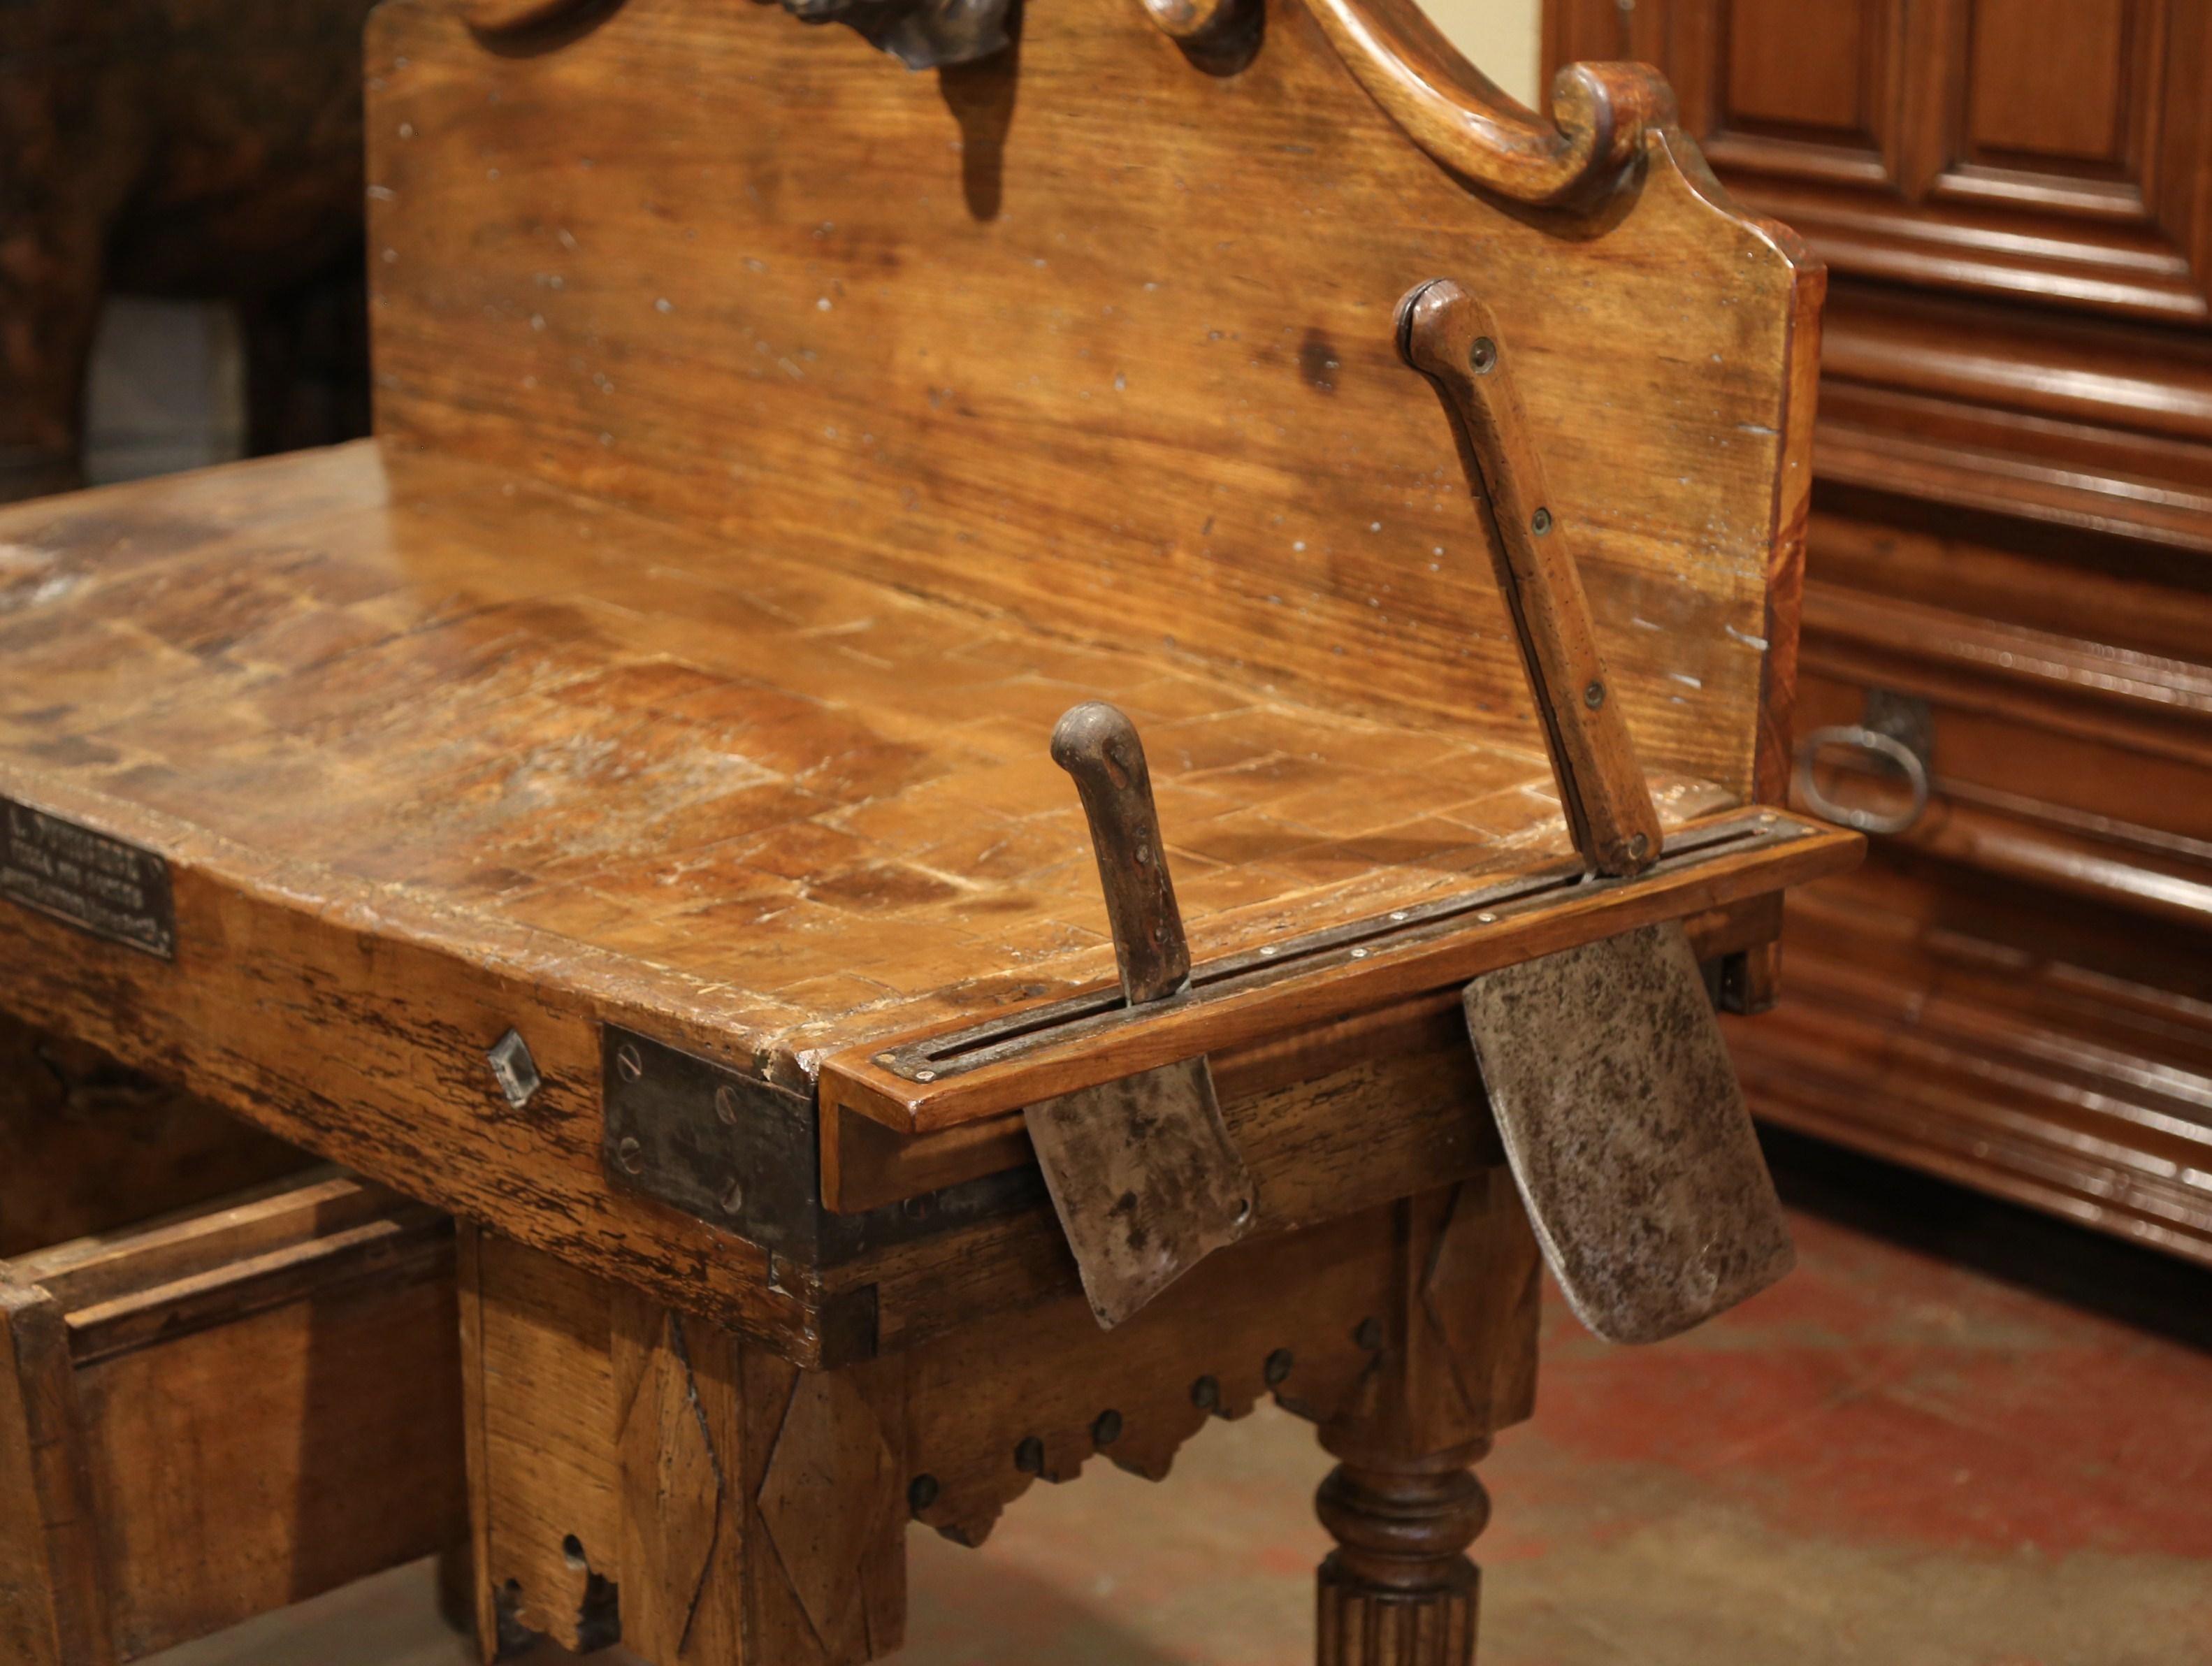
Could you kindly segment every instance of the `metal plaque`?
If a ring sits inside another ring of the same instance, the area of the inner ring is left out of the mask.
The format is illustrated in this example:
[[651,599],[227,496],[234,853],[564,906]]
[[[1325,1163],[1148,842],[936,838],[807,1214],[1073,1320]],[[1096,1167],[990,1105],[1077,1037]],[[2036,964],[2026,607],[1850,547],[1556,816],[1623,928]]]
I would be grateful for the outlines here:
[[1025,1109],[1026,1126],[1095,1316],[1109,1329],[1129,1317],[1206,1255],[1242,1237],[1252,1219],[1256,1196],[1254,1183],[1223,1122],[1206,1059],[1201,1056],[1040,1102]]
[[102,938],[167,960],[175,958],[175,925],[169,873],[165,860],[151,852],[9,799],[0,797],[0,896]]
[[1619,1342],[1655,1341],[1691,1328],[1780,1279],[1795,1262],[1787,1226],[1698,967],[1681,926],[1668,922],[1479,976],[1464,990],[1466,1019],[1504,1144],[1540,1245],[1575,1313],[1597,1335]]

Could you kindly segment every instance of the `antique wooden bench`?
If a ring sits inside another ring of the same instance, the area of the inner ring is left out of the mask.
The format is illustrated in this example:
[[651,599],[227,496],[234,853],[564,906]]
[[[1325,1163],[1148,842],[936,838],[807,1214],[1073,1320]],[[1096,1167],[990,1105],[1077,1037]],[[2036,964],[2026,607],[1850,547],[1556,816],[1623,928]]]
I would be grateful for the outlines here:
[[[1683,921],[1723,1001],[1754,1008],[1771,993],[1781,891],[1854,860],[1857,841],[1780,809],[1821,275],[1783,230],[1733,210],[1674,124],[1664,85],[1632,65],[1566,71],[1547,122],[1504,100],[1401,0],[1047,0],[1018,14],[865,4],[825,25],[732,0],[386,0],[368,38],[375,441],[19,506],[0,515],[0,1007],[167,1079],[459,1224],[459,1364],[477,1612],[488,1656],[537,1635],[678,1662],[860,1662],[897,1646],[910,1521],[973,1543],[1024,1489],[1100,1458],[1158,1477],[1185,1438],[1267,1395],[1315,1422],[1339,1463],[1320,1505],[1341,1547],[1320,1575],[1324,1661],[1466,1661],[1473,1648],[1478,1457],[1532,1405],[1538,1250],[1491,1123],[1459,1003],[1471,977],[1655,922]],[[1400,297],[1443,277],[1488,305],[1550,485],[1540,526],[1570,535],[1606,665],[1665,831],[1656,863],[1608,878],[1577,854],[1490,546],[1494,507],[1397,337]],[[100,1353],[97,1243],[8,1268],[15,1384],[0,1405],[0,1633],[40,1663],[128,1657],[191,1624],[118,1630],[130,1499],[80,1449],[129,1450],[131,1396],[82,1397]],[[1096,1322],[1033,1152],[1024,1108],[1202,1054],[1252,1186],[1246,1231],[1114,1329]],[[1062,711],[1102,697],[1141,732],[1195,969],[1186,993],[1127,1006],[1081,806],[1046,745]],[[355,1267],[328,1232],[415,1246],[380,1290],[413,1381],[447,1372],[405,1292],[440,1272],[435,1231],[410,1203],[319,1175],[277,1207],[301,1267]],[[432,1480],[418,1520],[362,1556],[417,1554],[452,1517]],[[180,1300],[160,1236],[128,1286]],[[192,1243],[269,1247],[232,1220]]]

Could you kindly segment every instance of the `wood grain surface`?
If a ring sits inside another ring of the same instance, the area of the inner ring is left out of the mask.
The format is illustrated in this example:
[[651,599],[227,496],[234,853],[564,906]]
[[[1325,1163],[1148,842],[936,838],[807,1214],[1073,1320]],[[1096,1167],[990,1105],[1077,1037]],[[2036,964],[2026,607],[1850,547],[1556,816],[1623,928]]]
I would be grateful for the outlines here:
[[658,1666],[738,1659],[847,1666],[897,1647],[905,1602],[903,1532],[912,1520],[972,1546],[1035,1481],[1073,1481],[1095,1457],[1152,1481],[1165,1478],[1178,1449],[1215,1419],[1243,1416],[1265,1396],[1321,1426],[1324,1444],[1341,1456],[1434,1464],[1532,1410],[1539,1258],[1507,1172],[1495,1162],[1462,1182],[1350,1213],[1266,1246],[1249,1240],[1209,1258],[1123,1328],[1102,1332],[1073,1286],[1026,1313],[994,1313],[939,1335],[905,1355],[829,1371],[798,1371],[704,1320],[679,1317],[547,1256],[464,1226],[461,1277],[475,1351],[468,1375],[481,1608],[569,1647],[620,1644]]
[[[350,1177],[321,1170],[145,1226],[72,1241],[0,1264],[0,1312],[15,1347],[12,1367],[0,1376],[0,1536],[11,1550],[0,1577],[0,1639],[8,1659],[54,1666],[115,1666],[457,1543],[465,1530],[453,1325],[452,1227],[441,1215]],[[20,1407],[37,1408],[26,1477]]]
[[204,1101],[125,1066],[84,1043],[32,1028],[0,1011],[0,1256],[21,1255],[47,1245],[126,1225],[235,1191],[257,1182],[310,1165],[312,1159]]
[[1596,641],[1572,546],[1573,529],[1556,509],[1517,390],[1514,356],[1489,307],[1448,278],[1409,291],[1398,313],[1401,350],[1409,363],[1431,379],[1448,414],[1470,476],[1480,482],[1480,508],[1501,594],[1514,629],[1576,850],[1601,874],[1632,876],[1658,859],[1662,843],[1658,819]]
[[897,75],[851,34],[704,0],[635,0],[554,51],[495,55],[439,0],[407,0],[379,11],[368,48],[379,432],[499,462],[835,569],[1008,612],[1028,627],[1123,648],[1172,639],[1332,708],[1397,703],[1455,718],[1486,704],[1532,749],[1535,727],[1444,423],[1393,350],[1390,310],[1413,283],[1449,275],[1487,300],[1516,345],[1537,447],[1578,526],[1586,582],[1645,759],[1752,795],[1771,552],[1794,537],[1791,494],[1812,415],[1791,373],[1815,361],[1820,271],[1779,229],[1735,212],[1679,132],[1655,125],[1617,187],[1579,212],[1507,210],[1443,173],[1364,92],[1302,4],[1273,6],[1260,56],[1236,76],[1198,71],[1134,4],[1078,0],[1026,17],[1019,50],[941,78]]

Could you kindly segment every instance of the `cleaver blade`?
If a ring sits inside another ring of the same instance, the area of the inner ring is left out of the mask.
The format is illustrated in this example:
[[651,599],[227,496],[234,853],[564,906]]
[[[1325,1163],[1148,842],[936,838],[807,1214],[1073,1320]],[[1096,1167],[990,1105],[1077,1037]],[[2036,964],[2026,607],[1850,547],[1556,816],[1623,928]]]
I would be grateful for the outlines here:
[[1512,1171],[1544,1254],[1577,1316],[1595,1334],[1613,1342],[1652,1342],[1685,1331],[1781,1279],[1795,1263],[1789,1231],[1693,952],[1680,925],[1666,922],[1482,975],[1464,989],[1467,1025]]
[[[1206,1255],[1242,1237],[1255,1212],[1254,1183],[1223,1122],[1206,1060],[1202,1055],[1039,1102],[1024,1110],[1028,1131],[1096,1318],[1109,1329],[1129,1317]],[[1089,823],[1125,1000],[1133,1009],[1173,1000],[1190,986],[1190,958],[1168,866],[1144,751],[1128,716],[1107,702],[1091,700],[1065,713],[1052,734],[1052,757],[1073,778]]]
[[1242,1238],[1253,1216],[1254,1182],[1224,1124],[1206,1061],[1201,1055],[1026,1106],[1024,1116],[1052,1199],[1078,1263],[1087,1298],[1101,1327],[1111,1329],[1130,1317],[1205,1256]]

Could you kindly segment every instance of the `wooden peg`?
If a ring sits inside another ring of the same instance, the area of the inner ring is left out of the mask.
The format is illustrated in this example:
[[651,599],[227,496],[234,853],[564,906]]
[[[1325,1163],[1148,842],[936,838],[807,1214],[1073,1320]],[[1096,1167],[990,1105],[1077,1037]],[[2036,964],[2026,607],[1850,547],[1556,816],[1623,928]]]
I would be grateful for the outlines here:
[[1398,345],[1406,362],[1429,379],[1445,405],[1485,521],[1501,588],[1507,601],[1574,843],[1596,872],[1610,875],[1636,874],[1656,861],[1662,844],[1659,820],[1597,642],[1566,531],[1549,498],[1544,474],[1508,364],[1504,341],[1490,309],[1447,278],[1417,286],[1399,305]]

